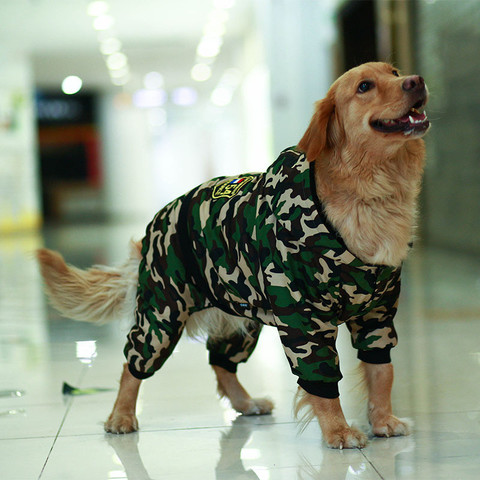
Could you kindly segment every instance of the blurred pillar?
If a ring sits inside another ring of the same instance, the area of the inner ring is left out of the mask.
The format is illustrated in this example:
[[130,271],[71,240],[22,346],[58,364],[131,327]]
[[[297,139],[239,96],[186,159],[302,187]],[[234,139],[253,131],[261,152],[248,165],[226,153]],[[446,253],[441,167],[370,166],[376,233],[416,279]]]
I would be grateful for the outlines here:
[[153,183],[151,177],[152,165],[152,151],[147,118],[144,111],[132,106],[130,95],[122,94],[103,96],[100,103],[100,121],[102,136],[102,147],[104,163],[104,207],[107,214],[114,220],[148,220],[151,214],[149,207],[153,204]]
[[258,16],[265,36],[266,50],[266,59],[270,72],[270,88],[272,99],[273,148],[276,154],[288,146],[296,145],[306,129],[313,111],[315,101],[324,97],[333,79],[333,46],[335,38],[335,28],[334,13],[337,0],[314,1],[310,0],[264,0],[256,3]]
[[405,73],[411,73],[415,71],[413,51],[415,41],[414,34],[413,14],[414,2],[393,0],[383,0],[376,3],[377,27],[377,37],[378,59],[389,61],[396,65]]

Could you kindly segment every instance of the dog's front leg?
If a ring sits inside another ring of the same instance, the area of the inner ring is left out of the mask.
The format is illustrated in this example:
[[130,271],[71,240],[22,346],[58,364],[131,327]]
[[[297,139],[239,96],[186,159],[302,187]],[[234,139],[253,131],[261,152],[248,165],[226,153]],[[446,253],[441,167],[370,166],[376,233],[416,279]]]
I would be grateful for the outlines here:
[[130,433],[138,430],[138,422],[135,415],[136,407],[136,403],[140,386],[141,380],[134,377],[130,372],[127,364],[124,364],[122,376],[120,382],[120,388],[112,412],[104,425],[105,431],[112,433]]
[[374,435],[384,437],[408,435],[410,433],[408,424],[400,420],[393,415],[391,399],[391,392],[393,384],[394,372],[392,364],[369,364],[361,361],[361,366],[364,372],[368,390],[368,416],[372,429]]
[[325,441],[329,447],[342,449],[345,448],[363,448],[367,442],[367,436],[357,429],[348,425],[342,410],[339,398],[330,399],[317,396],[308,393],[300,389],[299,399],[296,407],[296,411],[306,406],[310,406],[319,423]]

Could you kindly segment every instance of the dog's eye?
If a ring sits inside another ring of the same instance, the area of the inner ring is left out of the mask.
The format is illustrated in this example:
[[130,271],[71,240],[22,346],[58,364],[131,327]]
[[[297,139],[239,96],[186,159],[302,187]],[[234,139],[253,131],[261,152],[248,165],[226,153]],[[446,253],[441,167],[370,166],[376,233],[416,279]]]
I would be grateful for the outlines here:
[[393,70],[392,73],[394,76],[399,77],[399,73],[398,70]]
[[365,93],[370,90],[374,87],[374,83],[370,81],[362,81],[359,85],[357,91],[359,93]]

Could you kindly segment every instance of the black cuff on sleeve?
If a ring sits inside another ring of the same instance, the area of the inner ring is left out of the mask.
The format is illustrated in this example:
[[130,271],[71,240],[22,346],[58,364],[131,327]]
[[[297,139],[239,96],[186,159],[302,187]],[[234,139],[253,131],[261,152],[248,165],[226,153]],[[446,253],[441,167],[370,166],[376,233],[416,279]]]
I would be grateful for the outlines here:
[[237,364],[233,362],[232,362],[226,357],[222,355],[213,352],[209,352],[209,364],[212,366],[218,366],[223,368],[229,372],[232,373],[236,373],[237,371]]
[[154,375],[154,373],[145,373],[136,371],[130,363],[128,365],[128,369],[131,374],[136,378],[140,380],[144,380]]
[[334,399],[339,397],[338,382],[313,382],[304,380],[299,378],[297,382],[299,386],[303,388],[306,392],[319,397],[326,398]]
[[392,348],[379,349],[381,348],[375,348],[377,349],[365,350],[359,350],[357,356],[358,359],[366,363],[375,364],[386,364],[391,363],[391,357],[390,353]]

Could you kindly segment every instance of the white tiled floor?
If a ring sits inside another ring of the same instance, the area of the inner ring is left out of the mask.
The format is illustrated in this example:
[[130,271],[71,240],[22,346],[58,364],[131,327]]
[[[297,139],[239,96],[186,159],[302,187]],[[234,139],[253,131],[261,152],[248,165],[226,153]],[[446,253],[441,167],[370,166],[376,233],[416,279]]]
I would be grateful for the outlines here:
[[[100,327],[63,320],[45,305],[38,273],[30,252],[43,243],[64,252],[69,261],[83,267],[96,263],[120,262],[126,253],[128,238],[142,235],[143,226],[124,226],[111,227],[71,227],[46,231],[44,236],[23,236],[0,240],[0,474],[1,480],[134,479],[218,479],[288,479],[373,479],[480,479],[480,260],[448,252],[415,250],[405,267],[402,302],[396,324],[401,342],[393,353],[396,372],[394,402],[398,415],[411,418],[415,424],[413,435],[404,438],[372,439],[364,450],[336,451],[324,447],[318,426],[312,423],[301,436],[292,417],[292,400],[296,387],[274,330],[266,329],[250,362],[240,368],[240,377],[253,395],[269,395],[277,402],[273,416],[249,418],[238,416],[216,398],[214,377],[207,364],[204,345],[183,339],[163,370],[142,385],[139,407],[140,433],[123,436],[103,434],[102,425],[112,406],[123,360],[122,349],[128,325],[113,324]],[[364,407],[355,388],[355,353],[350,349],[348,336],[343,330],[338,341],[345,377],[340,388],[347,417],[366,429]],[[113,390],[79,397],[63,397],[61,392],[63,381],[82,388],[99,387]],[[81,348],[84,341],[95,341],[96,357],[82,360]]]

